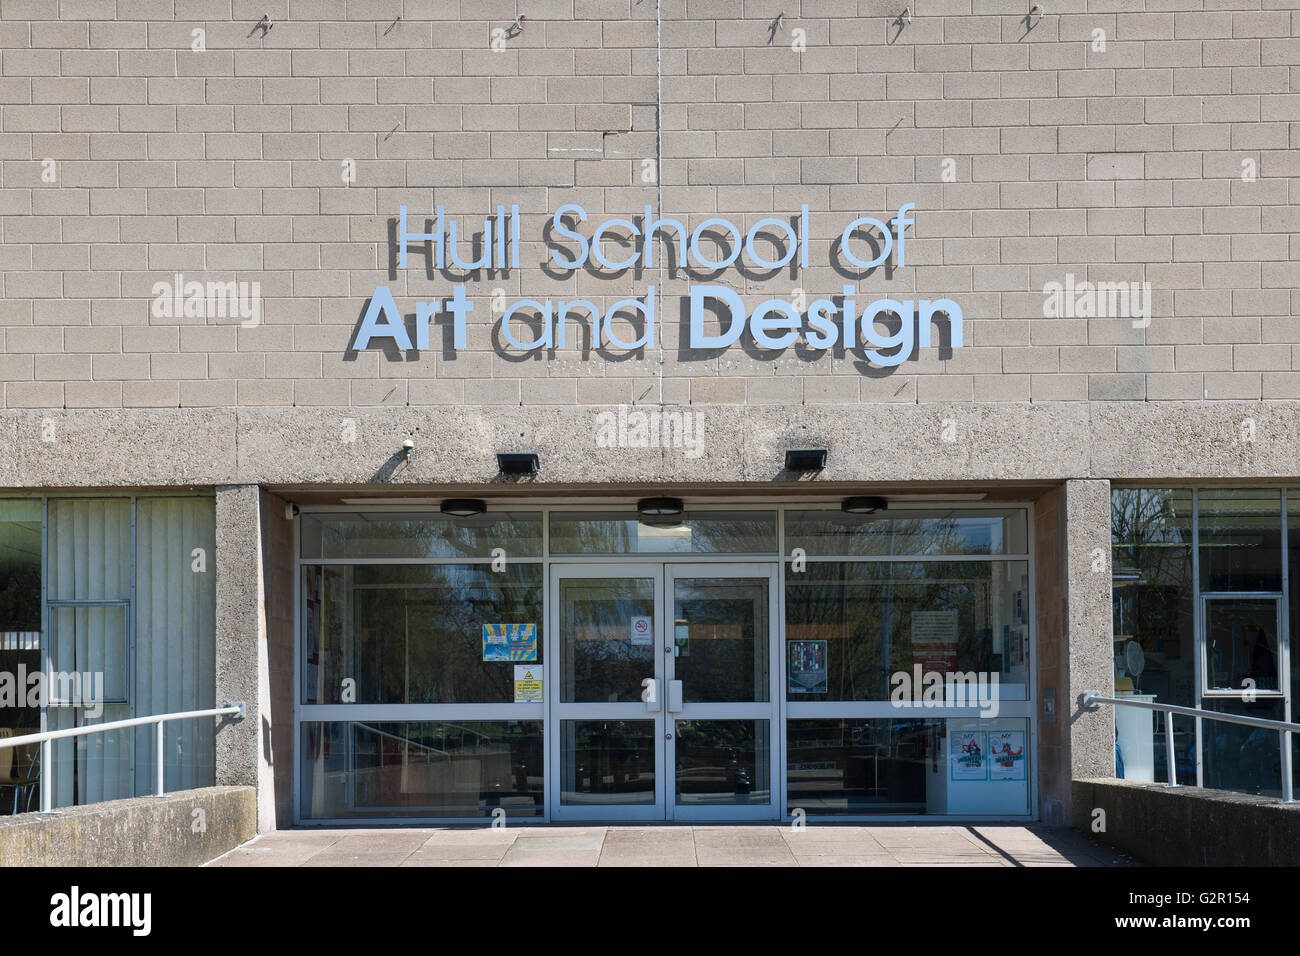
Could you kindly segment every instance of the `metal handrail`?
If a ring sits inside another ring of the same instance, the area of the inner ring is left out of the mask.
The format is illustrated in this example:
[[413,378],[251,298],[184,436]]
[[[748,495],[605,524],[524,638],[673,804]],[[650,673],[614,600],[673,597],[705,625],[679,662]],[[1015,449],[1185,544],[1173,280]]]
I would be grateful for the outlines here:
[[41,794],[41,812],[49,812],[53,809],[51,791],[52,741],[152,724],[156,725],[155,744],[156,777],[155,796],[165,795],[164,727],[167,722],[213,716],[231,716],[238,721],[246,717],[246,704],[242,702],[230,702],[224,707],[123,719],[97,724],[47,731],[15,737],[0,739],[0,750],[37,743],[41,746],[40,782]]
[[[1291,733],[1300,733],[1300,723],[1290,722],[1220,713],[1197,708],[1105,696],[1098,691],[1089,690],[1081,694],[1080,703],[1081,707],[1088,710],[1094,710],[1104,703],[1126,706],[1174,715],[1180,715],[1278,731],[1280,736],[1281,778],[1282,803],[1294,803],[1291,764]],[[1172,719],[1166,718],[1165,723],[1168,788],[1180,788],[1176,778]]]

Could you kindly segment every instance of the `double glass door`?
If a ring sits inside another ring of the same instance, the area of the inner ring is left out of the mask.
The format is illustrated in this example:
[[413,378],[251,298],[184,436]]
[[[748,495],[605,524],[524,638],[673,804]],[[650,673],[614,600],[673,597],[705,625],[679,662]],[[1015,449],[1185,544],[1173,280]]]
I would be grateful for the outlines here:
[[558,644],[546,655],[552,730],[548,742],[552,815],[557,820],[775,819],[778,815],[775,767],[779,767],[778,670],[775,564],[617,564],[552,566],[550,636]]

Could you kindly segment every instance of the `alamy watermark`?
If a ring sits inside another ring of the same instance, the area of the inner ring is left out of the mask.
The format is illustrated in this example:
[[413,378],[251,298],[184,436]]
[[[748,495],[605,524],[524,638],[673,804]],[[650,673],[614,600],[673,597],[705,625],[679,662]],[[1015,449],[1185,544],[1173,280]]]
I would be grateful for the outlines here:
[[1046,283],[1043,288],[1044,299],[1043,316],[1050,318],[1130,318],[1133,328],[1146,328],[1150,325],[1152,314],[1151,283],[1123,281],[1111,282],[1076,282],[1073,273],[1067,273],[1064,283],[1053,281]]
[[94,719],[102,716],[105,700],[104,688],[105,680],[103,672],[28,671],[25,665],[19,664],[16,671],[0,671],[0,708],[16,708],[72,707],[83,709],[87,717]]
[[160,280],[153,285],[151,291],[153,298],[151,313],[155,318],[239,318],[243,327],[256,327],[260,325],[262,310],[260,283],[256,281],[186,281],[183,274],[176,273],[173,280]]
[[599,412],[596,417],[595,442],[598,448],[648,448],[681,449],[687,458],[696,459],[703,455],[705,445],[703,413],[697,409],[677,409],[654,406],[643,407],[620,405],[616,409]]
[[999,696],[1000,674],[996,672],[925,671],[920,664],[915,664],[911,672],[899,670],[890,676],[891,703],[897,707],[978,707],[983,718],[997,718],[1000,709]]

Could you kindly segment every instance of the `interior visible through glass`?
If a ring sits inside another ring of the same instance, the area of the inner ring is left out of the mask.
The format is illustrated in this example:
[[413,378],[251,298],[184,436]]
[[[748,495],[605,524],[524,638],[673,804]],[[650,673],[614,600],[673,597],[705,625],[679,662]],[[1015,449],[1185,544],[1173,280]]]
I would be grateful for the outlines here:
[[302,816],[313,819],[487,816],[500,807],[511,817],[540,817],[544,810],[542,721],[408,722],[339,722],[305,722],[301,729],[301,772]]
[[560,581],[561,700],[565,702],[629,702],[642,700],[643,680],[655,677],[654,654],[654,596],[655,582],[653,578],[565,578]]
[[561,744],[561,803],[567,806],[652,805],[656,802],[656,749],[658,745],[654,720],[561,720],[560,724]]
[[683,682],[683,697],[686,702],[762,702],[770,699],[768,583],[766,579],[724,578],[679,578],[674,581],[674,617],[672,637],[675,678]]

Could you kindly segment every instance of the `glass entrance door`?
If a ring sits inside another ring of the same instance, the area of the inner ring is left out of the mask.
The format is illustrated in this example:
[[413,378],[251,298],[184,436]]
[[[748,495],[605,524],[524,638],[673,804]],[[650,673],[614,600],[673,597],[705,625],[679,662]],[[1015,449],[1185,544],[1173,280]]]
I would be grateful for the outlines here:
[[552,711],[549,766],[559,770],[548,775],[553,820],[664,820],[665,784],[663,769],[664,720],[661,694],[663,670],[663,606],[662,565],[607,565],[574,565],[553,568],[551,604],[558,647],[549,658]]
[[666,565],[666,585],[673,626],[665,653],[667,688],[667,728],[670,810],[672,819],[769,819],[777,817],[776,790],[773,768],[783,766],[776,752],[779,733],[777,673],[780,665],[776,636],[776,568],[765,565],[700,565]]
[[776,570],[773,565],[604,564],[556,566],[551,583],[554,651],[547,655],[551,693],[550,803],[555,820],[767,819],[777,817],[774,766],[779,766],[777,705]]

